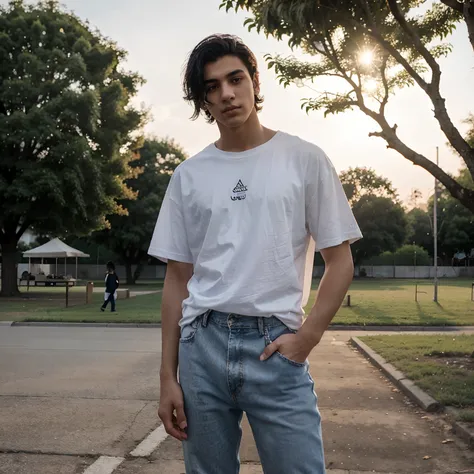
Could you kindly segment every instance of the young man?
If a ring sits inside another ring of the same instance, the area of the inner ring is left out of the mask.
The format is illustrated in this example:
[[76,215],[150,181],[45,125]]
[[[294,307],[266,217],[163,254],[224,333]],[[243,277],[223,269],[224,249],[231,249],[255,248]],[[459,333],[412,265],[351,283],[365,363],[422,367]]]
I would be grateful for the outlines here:
[[107,264],[107,273],[105,279],[105,283],[104,302],[100,309],[104,312],[109,302],[111,303],[111,313],[116,311],[115,303],[116,297],[116,291],[119,286],[119,279],[115,272],[115,267],[114,263],[109,261]]
[[[255,57],[239,38],[227,35],[212,35],[196,46],[189,58],[184,79],[185,98],[194,104],[196,119],[202,111],[211,123],[216,121],[221,137],[195,156],[179,165],[172,177],[159,215],[149,254],[168,262],[162,301],[162,339],[161,388],[159,414],[168,433],[183,442],[186,472],[200,474],[234,474],[239,472],[240,423],[244,411],[250,422],[265,474],[321,474],[325,472],[320,416],[307,361],[308,355],[318,343],[340,305],[353,277],[353,262],[349,244],[362,236],[351,211],[334,167],[321,149],[294,136],[261,126],[257,114],[261,103],[259,79]],[[304,310],[310,290],[315,248],[321,252],[326,264],[316,302],[303,325]]]

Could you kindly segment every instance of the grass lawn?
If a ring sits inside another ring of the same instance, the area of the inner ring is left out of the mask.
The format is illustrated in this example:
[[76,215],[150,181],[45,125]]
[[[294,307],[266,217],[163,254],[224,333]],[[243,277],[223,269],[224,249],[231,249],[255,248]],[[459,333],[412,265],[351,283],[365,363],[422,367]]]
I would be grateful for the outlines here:
[[[471,280],[450,279],[442,280],[439,287],[439,304],[432,302],[433,284],[427,281],[419,281],[419,291],[418,302],[414,302],[415,282],[408,280],[377,280],[366,279],[353,281],[349,293],[351,297],[351,307],[342,306],[333,320],[333,324],[357,325],[474,325],[474,304],[471,300]],[[60,287],[32,287],[28,294],[24,286],[20,289],[28,299],[0,299],[0,320],[104,321],[137,322],[156,322],[161,317],[160,313],[161,295],[141,296],[127,300],[118,300],[118,314],[99,313],[95,310],[102,300],[102,292],[94,293],[94,305],[83,306],[85,299],[85,287],[73,287],[70,294],[71,308],[65,309],[64,300],[65,289]],[[163,280],[141,281],[135,286],[120,285],[134,291],[152,291],[162,289]],[[308,313],[315,301],[319,281],[315,279],[309,302],[305,309]],[[104,282],[98,281],[93,283],[96,288],[103,288]]]
[[161,293],[137,296],[127,299],[119,299],[117,302],[117,313],[110,313],[110,304],[106,312],[101,312],[99,308],[103,301],[103,296],[100,292],[93,295],[93,303],[90,305],[83,305],[67,308],[50,305],[34,305],[29,302],[21,307],[21,303],[10,303],[6,305],[0,304],[0,320],[33,321],[74,322],[116,322],[139,323],[159,323],[161,320],[160,308],[161,304]]
[[[100,312],[99,307],[103,301],[103,295],[104,281],[96,281],[93,286],[101,290],[93,293],[93,304],[85,306],[85,286],[70,287],[69,300],[69,308],[65,309],[65,287],[31,287],[28,292],[26,286],[19,287],[23,297],[0,299],[0,321],[35,321],[104,322],[159,322],[161,317],[160,311],[161,299],[161,294],[143,295],[127,299],[118,299],[117,304],[117,313]],[[122,288],[129,288],[131,292],[144,291],[157,291],[162,289],[163,281],[155,280],[153,281],[143,281],[136,285],[121,285]]]
[[474,423],[474,358],[470,357],[474,349],[474,335],[385,335],[381,336],[368,336],[360,337],[363,341],[412,380],[420,387],[445,406],[460,408],[459,418],[463,421],[469,421]]
[[[426,280],[418,280],[418,302],[415,302],[415,282],[411,280],[382,280],[362,279],[353,281],[348,293],[351,295],[351,307],[342,306],[333,320],[333,324],[378,325],[421,325],[425,326],[438,325],[474,325],[474,303],[471,299],[471,286],[472,280],[462,279],[441,279],[438,289],[438,303],[433,302],[433,282]],[[314,303],[319,281],[315,280],[309,302],[305,309],[307,313]]]

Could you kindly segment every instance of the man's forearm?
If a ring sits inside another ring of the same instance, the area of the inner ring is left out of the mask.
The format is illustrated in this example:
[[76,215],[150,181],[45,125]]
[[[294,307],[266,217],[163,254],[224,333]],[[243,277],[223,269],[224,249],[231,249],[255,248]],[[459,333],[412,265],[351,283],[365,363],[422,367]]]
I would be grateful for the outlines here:
[[187,284],[187,280],[183,281],[168,273],[164,285],[162,299],[162,358],[160,374],[161,379],[177,378],[178,358],[180,331],[179,322],[182,317],[182,301],[188,297]]
[[336,260],[326,265],[325,271],[320,283],[317,296],[316,301],[299,333],[311,342],[313,346],[317,344],[340,307],[353,278],[353,274],[354,270],[352,258],[345,257]]

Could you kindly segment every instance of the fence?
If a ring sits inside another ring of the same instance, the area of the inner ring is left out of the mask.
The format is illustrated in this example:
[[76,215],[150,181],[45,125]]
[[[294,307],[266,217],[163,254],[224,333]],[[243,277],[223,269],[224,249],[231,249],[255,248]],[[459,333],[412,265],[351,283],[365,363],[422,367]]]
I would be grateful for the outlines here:
[[[355,276],[359,276],[361,271],[364,270],[367,277],[380,278],[417,278],[421,279],[430,278],[434,278],[434,267],[430,266],[421,266],[363,265],[359,268],[355,268]],[[460,277],[469,278],[474,278],[474,267],[466,267],[438,266],[438,278],[456,278]],[[103,265],[98,265],[78,264],[78,278],[81,280],[99,280],[105,278],[105,270]],[[155,279],[163,279],[165,275],[166,269],[165,265],[149,265],[143,267],[140,276],[140,280]],[[313,278],[323,277],[324,267],[319,265],[314,267],[313,272]],[[116,271],[120,279],[124,280],[126,275],[125,266],[117,265]],[[46,275],[47,274],[54,271],[54,266],[45,264],[41,267]],[[75,275],[75,264],[66,265],[66,274]],[[19,278],[24,270],[28,271],[28,264],[18,264],[18,276]],[[62,264],[61,273],[65,270]],[[133,266],[132,272],[136,269]],[[38,264],[35,268],[37,271]]]

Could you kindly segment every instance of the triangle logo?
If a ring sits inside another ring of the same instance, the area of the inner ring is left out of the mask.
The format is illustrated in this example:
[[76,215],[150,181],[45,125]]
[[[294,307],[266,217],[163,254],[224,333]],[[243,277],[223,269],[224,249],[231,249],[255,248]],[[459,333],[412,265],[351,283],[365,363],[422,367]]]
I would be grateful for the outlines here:
[[238,193],[245,192],[247,191],[247,187],[241,182],[243,181],[239,179],[239,180],[236,186],[233,190],[233,193]]

